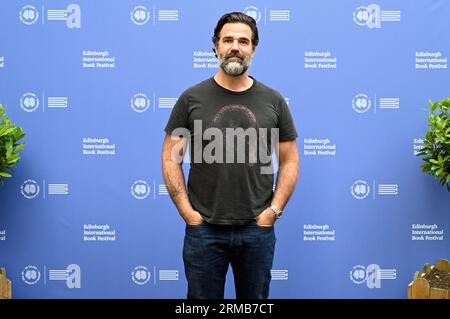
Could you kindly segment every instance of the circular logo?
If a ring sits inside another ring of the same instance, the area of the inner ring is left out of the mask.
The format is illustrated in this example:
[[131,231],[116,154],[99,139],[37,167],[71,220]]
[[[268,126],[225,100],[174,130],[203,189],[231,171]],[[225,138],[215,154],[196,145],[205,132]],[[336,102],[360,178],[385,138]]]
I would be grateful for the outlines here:
[[370,12],[368,7],[360,6],[354,11],[353,15],[353,19],[358,25],[363,26],[367,25],[368,22],[370,18]]
[[39,13],[36,9],[36,8],[30,5],[27,5],[23,7],[19,13],[20,19],[24,24],[29,25],[33,24],[37,21],[39,17]]
[[147,283],[150,280],[151,274],[148,269],[144,266],[138,266],[134,268],[131,273],[131,277],[134,282],[139,285],[143,285]]
[[360,265],[355,265],[350,272],[350,279],[356,284],[361,284],[365,282],[367,278],[367,274],[366,269],[364,266]]
[[357,94],[353,100],[352,102],[352,106],[355,111],[359,113],[363,113],[367,112],[370,108],[371,104],[371,102],[367,95],[365,94]]
[[39,106],[39,100],[35,94],[30,92],[26,92],[21,98],[20,101],[20,105],[23,110],[27,112],[32,112],[36,110]]
[[131,100],[131,106],[134,111],[139,112],[139,113],[144,112],[149,108],[150,104],[150,102],[146,95],[142,93],[137,93],[139,94],[135,94]]
[[40,279],[40,272],[37,267],[31,265],[27,265],[22,272],[22,280],[26,283],[30,285],[33,285],[37,283]]
[[243,13],[244,13],[249,16],[253,18],[256,22],[257,23],[260,21],[261,17],[261,13],[258,9],[257,7],[253,6],[248,6],[244,9]]
[[352,196],[356,198],[357,199],[363,199],[368,196],[368,195],[370,191],[370,187],[366,182],[362,180],[357,180],[359,181],[356,181],[352,184],[351,189]]
[[140,180],[136,181],[135,181],[131,187],[131,192],[133,196],[137,199],[143,199],[147,197],[150,193],[150,188],[146,181]]
[[28,199],[32,199],[36,197],[39,193],[40,189],[38,184],[36,181],[32,180],[26,180],[21,186],[21,192],[24,197]]
[[150,15],[146,7],[142,6],[137,6],[131,11],[130,15],[132,22],[136,24],[137,25],[143,25],[147,23],[149,19]]

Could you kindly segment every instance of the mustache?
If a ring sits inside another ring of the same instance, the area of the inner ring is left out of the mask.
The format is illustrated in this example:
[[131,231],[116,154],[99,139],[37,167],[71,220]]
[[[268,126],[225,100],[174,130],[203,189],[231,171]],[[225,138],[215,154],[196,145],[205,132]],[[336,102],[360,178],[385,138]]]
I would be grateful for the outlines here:
[[241,59],[242,61],[245,57],[244,56],[238,53],[232,53],[227,56],[225,56],[225,59],[229,59],[235,57],[237,57]]

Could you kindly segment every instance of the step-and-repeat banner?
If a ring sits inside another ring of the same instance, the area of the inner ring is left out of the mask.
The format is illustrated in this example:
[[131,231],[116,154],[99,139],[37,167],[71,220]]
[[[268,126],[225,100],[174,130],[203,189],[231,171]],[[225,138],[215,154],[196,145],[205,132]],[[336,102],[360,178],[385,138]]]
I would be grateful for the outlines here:
[[[15,298],[184,298],[188,289],[181,256],[185,226],[168,194],[161,173],[161,150],[165,124],[181,91],[215,74],[217,67],[210,40],[217,21],[225,12],[242,11],[256,19],[261,39],[249,75],[281,92],[290,106],[299,134],[300,178],[282,219],[276,225],[277,242],[270,296],[274,298],[406,298],[408,284],[425,263],[449,257],[450,195],[430,176],[420,171],[421,158],[416,156],[427,128],[428,100],[440,100],[449,95],[450,2],[441,0],[395,1],[330,0],[298,1],[162,1],[134,0],[8,1],[0,4],[0,103],[7,106],[9,117],[26,132],[26,145],[14,176],[0,188],[0,265],[6,267]],[[231,270],[226,284],[226,297],[235,297]]]

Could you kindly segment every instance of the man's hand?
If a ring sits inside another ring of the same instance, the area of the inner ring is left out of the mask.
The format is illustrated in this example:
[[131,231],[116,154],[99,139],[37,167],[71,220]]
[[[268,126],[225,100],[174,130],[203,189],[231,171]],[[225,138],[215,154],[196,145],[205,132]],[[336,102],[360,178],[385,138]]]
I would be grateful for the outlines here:
[[269,227],[273,226],[276,220],[275,214],[274,213],[270,207],[267,207],[262,213],[257,216],[256,217],[256,221],[257,225],[264,227]]
[[192,226],[202,224],[204,220],[202,216],[198,211],[194,210],[189,213],[185,215],[184,219],[187,224]]
[[167,134],[163,144],[162,159],[162,168],[164,180],[172,200],[176,206],[178,211],[187,224],[192,225],[197,225],[202,223],[203,219],[200,213],[193,208],[190,202],[186,188],[183,171],[181,165],[187,145],[187,139]]

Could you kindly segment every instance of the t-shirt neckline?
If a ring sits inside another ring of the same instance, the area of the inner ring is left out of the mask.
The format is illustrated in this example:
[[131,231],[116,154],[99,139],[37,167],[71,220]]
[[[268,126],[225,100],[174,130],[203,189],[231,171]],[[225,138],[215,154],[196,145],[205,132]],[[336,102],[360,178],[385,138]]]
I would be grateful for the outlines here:
[[256,80],[251,76],[249,74],[249,76],[253,81],[252,85],[248,88],[242,91],[233,91],[226,88],[217,83],[213,76],[212,78],[211,76],[211,80],[215,86],[224,91],[230,94],[240,95],[245,94],[249,92],[254,88],[256,84]]

